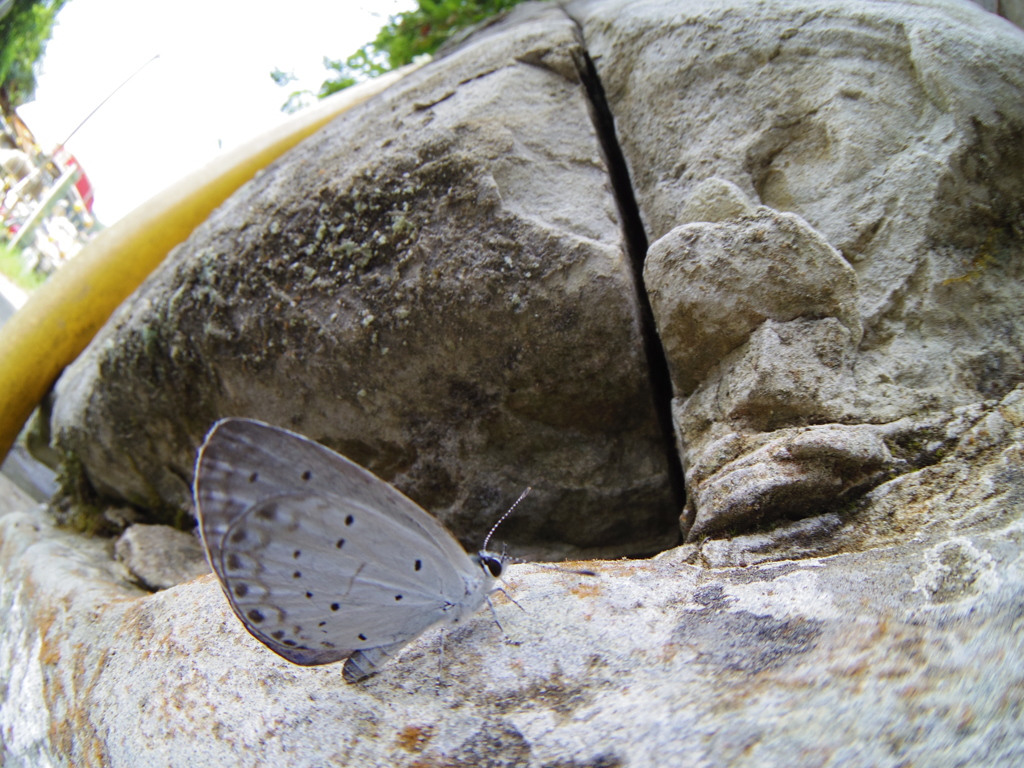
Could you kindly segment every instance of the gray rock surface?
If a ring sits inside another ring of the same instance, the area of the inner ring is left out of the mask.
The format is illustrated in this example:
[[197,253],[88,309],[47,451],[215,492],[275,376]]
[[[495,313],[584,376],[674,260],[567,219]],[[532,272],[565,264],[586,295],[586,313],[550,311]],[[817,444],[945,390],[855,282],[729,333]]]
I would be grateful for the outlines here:
[[466,45],[333,123],[245,186],[192,235],[123,307],[58,384],[52,426],[59,446],[77,459],[97,490],[145,508],[189,509],[194,451],[219,416],[250,416],[306,434],[367,467],[444,520],[468,546],[477,547],[496,518],[528,484],[535,492],[502,534],[531,555],[650,553],[678,542],[677,505],[669,490],[668,457],[672,448],[656,418],[639,327],[639,309],[614,197],[580,78],[582,47],[575,24],[556,8],[542,7],[520,14],[520,24]]
[[786,322],[803,317],[835,317],[849,331],[851,344],[855,349],[861,337],[856,273],[837,251],[797,216],[762,207],[755,212],[717,223],[689,223],[676,228],[651,245],[644,268],[644,277],[674,382],[680,395],[689,395],[717,363],[742,344],[767,320]]
[[128,527],[115,543],[115,555],[145,587],[155,590],[166,589],[211,572],[202,545],[196,536],[165,525],[134,524]]
[[1024,241],[1024,46],[1020,30],[971,6],[954,3],[699,2],[684,4],[605,1],[573,5],[608,98],[651,244],[644,277],[677,396],[672,408],[689,491],[682,525],[692,539],[714,531],[738,531],[794,515],[820,513],[892,471],[912,471],[914,462],[891,463],[877,449],[866,464],[838,466],[780,456],[795,430],[832,424],[832,445],[841,452],[859,456],[863,432],[841,426],[896,424],[926,442],[940,414],[1004,394],[1024,377],[1024,284],[1020,254]]
[[57,532],[37,513],[15,511],[0,520],[0,610],[6,618],[0,636],[0,713],[3,765],[212,766],[275,764],[296,765],[621,766],[1019,765],[1024,756],[1024,677],[1020,626],[1024,593],[1024,388],[968,415],[972,423],[938,463],[875,487],[853,511],[795,524],[773,535],[739,537],[680,547],[651,560],[588,562],[598,575],[590,579],[524,565],[511,566],[504,586],[523,610],[496,594],[496,612],[512,643],[506,641],[485,610],[444,640],[444,671],[437,687],[439,635],[429,632],[363,685],[344,685],[339,666],[293,667],[252,639],[234,617],[212,575],[151,595],[136,589],[102,543]]
[[[243,630],[211,575],[149,595],[115,556],[113,542],[73,535],[0,483],[0,757],[6,766],[145,765],[629,766],[1020,765],[1024,760],[1024,639],[1024,370],[1021,251],[1024,234],[1024,34],[973,5],[951,2],[590,2],[567,7],[579,30],[554,11],[531,10],[429,68],[270,169],[211,219],[125,309],[62,385],[57,420],[99,486],[120,484],[133,499],[181,497],[202,424],[226,404],[319,438],[347,424],[358,438],[326,439],[473,532],[481,477],[509,499],[538,472],[551,483],[539,514],[565,514],[545,533],[534,518],[515,534],[554,556],[649,517],[666,470],[637,446],[658,444],[631,275],[606,172],[576,75],[585,46],[602,80],[652,247],[645,279],[676,392],[670,409],[687,478],[686,543],[649,560],[588,561],[594,578],[514,564],[508,571],[495,603],[507,640],[485,610],[444,639],[444,670],[438,685],[439,633],[429,631],[363,685],[344,685],[339,665],[300,669],[275,656]],[[406,169],[414,246],[376,251],[351,232],[383,236],[394,169]],[[457,420],[440,436],[395,415],[447,413],[458,401]],[[519,343],[497,381],[482,360]],[[91,386],[142,371],[123,392]],[[473,472],[444,462],[482,452]],[[340,347],[363,350],[354,362],[335,363]],[[636,517],[594,518],[601,510],[625,508]],[[512,113],[479,110],[508,96]],[[439,235],[450,220],[463,229],[453,242]],[[491,212],[484,220],[455,215],[476,207]],[[402,350],[400,330],[426,357]]]

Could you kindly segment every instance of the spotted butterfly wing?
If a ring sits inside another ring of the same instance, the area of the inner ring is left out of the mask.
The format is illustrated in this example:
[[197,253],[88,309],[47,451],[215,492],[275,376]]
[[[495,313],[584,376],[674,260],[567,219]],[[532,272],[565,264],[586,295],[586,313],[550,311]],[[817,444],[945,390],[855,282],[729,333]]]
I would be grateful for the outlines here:
[[456,620],[480,607],[494,581],[479,557],[473,559],[437,520],[388,484],[346,458],[307,438],[254,420],[232,418],[219,421],[209,432],[197,458],[194,492],[204,548],[232,608],[249,632],[273,651],[299,665],[321,665],[349,658],[344,677],[350,682],[366,676],[400,648],[437,622]]

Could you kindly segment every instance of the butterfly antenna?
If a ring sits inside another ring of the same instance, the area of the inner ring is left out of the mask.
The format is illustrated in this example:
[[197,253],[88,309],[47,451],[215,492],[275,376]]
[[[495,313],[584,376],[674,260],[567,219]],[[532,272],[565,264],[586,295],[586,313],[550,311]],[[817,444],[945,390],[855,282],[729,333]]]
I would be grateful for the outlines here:
[[496,530],[501,524],[515,509],[531,491],[533,487],[527,487],[518,498],[511,506],[498,520],[492,527],[485,538],[481,549],[485,551],[489,542]]

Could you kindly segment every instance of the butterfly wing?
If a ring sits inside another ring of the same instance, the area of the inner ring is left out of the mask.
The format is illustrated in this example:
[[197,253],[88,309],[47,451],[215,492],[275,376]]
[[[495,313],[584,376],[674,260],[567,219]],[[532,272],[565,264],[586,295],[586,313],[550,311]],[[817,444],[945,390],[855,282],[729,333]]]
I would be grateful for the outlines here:
[[304,491],[324,496],[341,496],[396,520],[404,526],[421,531],[423,536],[433,542],[446,558],[455,563],[466,557],[464,549],[436,519],[390,485],[360,466],[326,447],[295,433],[251,419],[229,418],[217,422],[209,432],[197,460],[195,478],[196,502],[207,505],[209,525],[203,525],[202,534],[212,533],[208,546],[215,546],[231,521],[251,507],[256,501],[286,492]]
[[340,455],[299,435],[251,420],[229,419],[217,423],[209,434],[197,460],[195,494],[204,546],[232,607],[249,632],[281,656],[299,665],[314,665],[338,661],[358,650],[387,647],[391,653],[445,616],[447,611],[487,587],[482,572],[442,525],[394,488]]

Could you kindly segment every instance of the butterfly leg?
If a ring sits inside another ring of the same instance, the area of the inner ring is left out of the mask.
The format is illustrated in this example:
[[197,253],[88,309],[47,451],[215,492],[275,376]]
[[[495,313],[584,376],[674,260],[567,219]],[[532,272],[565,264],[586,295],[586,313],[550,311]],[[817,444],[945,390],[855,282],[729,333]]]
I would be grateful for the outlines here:
[[[498,591],[502,593],[508,600],[525,612],[525,608],[524,608],[507,593],[508,592],[499,586],[495,587],[494,591]],[[493,605],[491,608],[493,614],[494,612]],[[487,603],[491,604],[490,603],[489,598]]]
[[[486,601],[490,610],[495,623],[502,632],[505,638],[505,643],[518,646],[520,641],[514,641],[508,634],[498,619],[495,609],[492,602],[487,596]],[[518,605],[514,600],[512,602]],[[500,591],[504,593],[504,589]],[[507,592],[505,597],[508,597]]]
[[345,662],[342,672],[343,678],[346,683],[353,683],[360,682],[373,674],[405,645],[406,641],[390,645],[355,651]]

